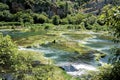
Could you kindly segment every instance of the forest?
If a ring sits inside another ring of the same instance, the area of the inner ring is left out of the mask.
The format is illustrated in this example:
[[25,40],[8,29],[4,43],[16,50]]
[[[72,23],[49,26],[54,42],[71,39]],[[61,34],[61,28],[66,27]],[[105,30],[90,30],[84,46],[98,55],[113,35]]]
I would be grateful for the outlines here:
[[120,76],[120,0],[0,0],[0,80],[119,80]]

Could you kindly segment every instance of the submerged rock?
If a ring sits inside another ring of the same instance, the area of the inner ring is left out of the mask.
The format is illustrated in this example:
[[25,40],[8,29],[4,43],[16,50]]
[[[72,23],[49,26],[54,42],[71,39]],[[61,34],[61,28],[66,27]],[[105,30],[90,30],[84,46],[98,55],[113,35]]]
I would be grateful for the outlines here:
[[41,64],[41,62],[39,61],[32,61],[32,66],[35,67]]
[[71,72],[78,71],[74,66],[70,65],[64,65],[66,66],[62,66],[62,69],[66,71],[67,72]]
[[32,46],[28,46],[25,48],[32,48]]

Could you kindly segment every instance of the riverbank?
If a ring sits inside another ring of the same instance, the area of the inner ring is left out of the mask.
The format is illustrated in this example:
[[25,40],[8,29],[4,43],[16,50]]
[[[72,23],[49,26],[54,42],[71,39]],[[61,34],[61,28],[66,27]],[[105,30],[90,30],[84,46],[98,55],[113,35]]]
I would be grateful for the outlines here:
[[[21,50],[24,50],[42,52],[44,55],[44,57],[51,59],[55,65],[59,65],[58,66],[63,68],[67,73],[73,76],[79,77],[87,72],[92,71],[97,71],[97,67],[101,65],[101,64],[99,61],[99,59],[103,58],[106,56],[103,52],[99,50],[102,46],[99,47],[98,43],[99,44],[101,44],[101,38],[94,39],[96,38],[96,36],[100,33],[95,33],[91,31],[74,31],[70,30],[64,31],[55,31],[49,30],[46,32],[45,30],[41,30],[39,31],[35,31],[37,32],[32,31],[18,32],[10,31],[6,34],[9,34],[12,38],[19,46],[23,46]],[[104,46],[107,45],[105,40],[102,40]],[[98,48],[96,49],[92,47],[94,47]],[[98,47],[96,47],[97,46],[98,44]],[[102,62],[104,62],[103,60]],[[92,41],[94,42],[91,42]],[[93,46],[90,46],[91,45]],[[89,67],[86,67],[87,66]]]

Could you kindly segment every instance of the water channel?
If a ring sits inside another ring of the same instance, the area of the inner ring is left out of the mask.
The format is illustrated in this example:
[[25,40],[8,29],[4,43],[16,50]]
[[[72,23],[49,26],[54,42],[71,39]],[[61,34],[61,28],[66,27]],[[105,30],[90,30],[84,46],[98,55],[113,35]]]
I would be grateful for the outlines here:
[[67,73],[73,76],[79,76],[86,73],[88,71],[97,71],[98,64],[102,64],[101,65],[104,63],[107,63],[109,58],[108,54],[109,56],[110,54],[110,49],[116,45],[116,43],[115,45],[112,41],[99,38],[96,34],[92,34],[95,36],[92,38],[88,39],[84,41],[76,40],[77,41],[79,42],[77,43],[81,43],[86,46],[91,48],[91,49],[100,51],[101,52],[106,54],[107,56],[103,58],[101,58],[99,62],[97,62],[94,60],[86,61],[86,59],[81,59],[74,61],[69,57],[75,56],[75,54],[68,53],[68,52],[55,49],[49,47],[45,48],[47,47],[31,48],[24,48],[20,47],[20,50],[30,50],[44,53],[44,56],[51,59],[55,61],[55,65],[62,67]]

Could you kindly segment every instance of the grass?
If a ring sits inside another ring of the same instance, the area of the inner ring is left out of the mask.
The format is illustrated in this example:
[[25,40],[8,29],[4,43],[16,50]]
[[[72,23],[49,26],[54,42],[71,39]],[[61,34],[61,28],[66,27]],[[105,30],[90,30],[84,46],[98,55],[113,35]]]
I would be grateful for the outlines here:
[[[59,68],[55,66],[51,65],[41,65],[43,66],[39,66],[33,69],[34,72],[35,70],[35,73],[34,74],[38,76],[34,76],[38,79],[36,80],[77,80],[79,79],[73,78],[67,74],[65,73],[67,72],[65,72]],[[37,73],[36,74],[36,72],[37,72]]]
[[81,54],[81,53],[85,53],[89,51],[89,49],[85,47],[84,48],[81,44],[81,47],[78,43],[71,41],[64,41],[60,42],[52,43],[52,42],[46,45],[44,46],[46,46],[58,49],[63,50],[69,52],[77,52]]
[[69,53],[74,55],[75,56],[70,56],[70,57],[73,61],[76,60],[80,60],[78,59],[86,61],[93,60],[94,59],[94,55],[92,54],[97,53],[99,52],[95,50],[93,50],[91,49],[82,45],[77,43],[78,42],[66,41],[67,42],[63,41],[62,42],[58,42],[54,43],[53,42],[46,44],[42,45],[45,47],[49,47],[55,49],[64,51],[69,52]]
[[84,40],[84,39],[92,37],[92,35],[83,33],[77,33],[73,32],[75,33],[67,33],[63,34],[65,35],[71,38],[71,39],[78,40]]
[[[12,77],[18,80],[18,79],[23,80],[79,80],[75,78],[73,78],[60,68],[59,67],[52,64],[50,64],[46,63],[48,59],[45,58],[42,54],[42,53],[35,52],[31,51],[27,51],[23,50],[25,51],[19,51],[19,55],[18,53],[19,58],[16,59],[17,61],[21,59],[22,63],[23,64],[15,63],[18,64],[14,66],[17,68],[14,68],[18,71],[15,72],[14,70],[10,70],[10,72],[12,75]],[[41,63],[35,66],[30,66],[30,65],[32,61],[38,61]],[[3,74],[4,76],[4,73]]]
[[[92,35],[84,32],[78,31],[74,32],[76,31],[71,31],[65,30],[67,31],[62,31],[46,30],[48,31],[41,29],[38,31],[29,31],[29,30],[25,32],[10,32],[8,33],[12,38],[19,46],[23,46],[27,47],[36,46],[37,48],[37,45],[45,46],[60,50],[66,51],[72,53],[74,53],[79,54],[73,58],[80,58],[81,56],[81,55],[88,58],[89,57],[89,53],[90,55],[92,52],[92,54],[96,52],[96,51],[91,50],[91,49],[86,47],[81,44],[71,40],[71,39],[80,40],[84,40],[84,39],[92,37]],[[68,35],[69,39],[67,39],[67,38]],[[67,36],[63,37],[65,35],[67,35]]]
[[11,37],[16,43],[17,44],[21,46],[35,45],[39,44],[43,44],[47,42],[50,42],[54,40],[58,41],[59,40],[66,40],[59,35],[63,32],[61,31],[57,31],[47,30],[49,31],[44,30],[40,30],[38,31],[24,31],[26,32],[18,31],[17,32],[13,31],[5,32],[8,33],[3,35],[7,35],[7,34],[11,36]]
[[91,50],[91,49],[86,47],[81,44],[74,41],[73,40],[72,42],[70,37],[69,40],[65,37],[60,36],[63,35],[68,35],[75,39],[79,39],[83,40],[89,37],[93,37],[89,34],[86,34],[79,31],[75,32],[71,31],[55,31],[51,30],[45,31],[46,30],[42,30],[38,31],[34,31],[36,32],[32,31],[26,32],[11,33],[9,34],[13,37],[12,38],[18,45],[28,47],[34,46],[34,47],[36,46],[37,48],[37,45],[45,46],[60,50],[66,51],[68,52],[78,54],[72,58],[84,58],[88,59],[86,58],[90,59],[91,58],[90,56],[91,52],[92,54],[96,52],[96,51]]
[[98,35],[99,38],[107,40],[113,40],[114,38],[114,37],[109,35],[108,33],[103,33],[105,34]]
[[102,58],[103,58],[107,55],[105,53],[99,54],[101,53],[96,53],[95,56],[95,60],[98,61]]
[[32,57],[30,58],[34,61],[40,61],[41,64],[48,64],[48,62],[52,63],[52,60],[48,59],[44,57],[43,53],[33,51],[21,50],[19,51],[19,55],[24,55],[25,59],[26,58]]
[[30,79],[35,80],[40,80],[38,79],[43,80],[79,80],[75,78],[73,78],[60,68],[52,64],[48,64],[48,59],[45,58],[42,53],[35,52],[31,51],[27,51],[23,50],[24,51],[19,51],[19,55],[24,56],[28,61],[28,59],[32,59],[34,61],[40,61],[40,65],[38,65],[34,67],[32,67],[32,75],[27,74],[29,73],[24,73],[24,77],[21,78],[24,80],[32,80]]
[[[12,38],[19,46],[29,46],[40,45],[45,47],[49,47],[60,50],[66,51],[70,53],[74,53],[76,55],[71,57],[75,59],[85,59],[89,61],[89,60],[94,59],[94,55],[92,54],[97,53],[99,52],[89,49],[91,48],[86,47],[81,44],[74,41],[71,41],[71,39],[78,40],[84,40],[84,39],[92,37],[92,35],[90,34],[86,34],[79,31],[75,32],[69,31],[63,31],[55,30],[57,31],[52,30],[48,30],[40,29],[41,30],[29,31],[31,30],[25,31],[19,31],[17,32],[13,31],[7,32]],[[32,80],[36,80],[40,79],[41,80],[75,80],[77,79],[73,78],[65,73],[64,71],[57,67],[53,65],[47,64],[49,63],[48,61],[52,62],[52,61],[45,58],[42,53],[33,52],[29,51],[20,51],[20,55],[24,55],[24,57],[29,58],[29,56],[31,56],[33,61],[40,61],[40,62],[45,65],[40,65],[36,67],[33,68],[33,73],[34,73],[33,77],[38,78]],[[62,35],[67,35],[69,38],[69,40],[64,37],[60,36]],[[101,57],[101,55],[95,55],[96,56]],[[29,74],[27,78],[31,77]],[[24,80],[28,80],[30,79],[26,79]],[[103,57],[105,56],[103,55],[102,55]],[[46,26],[48,26],[47,24]]]

